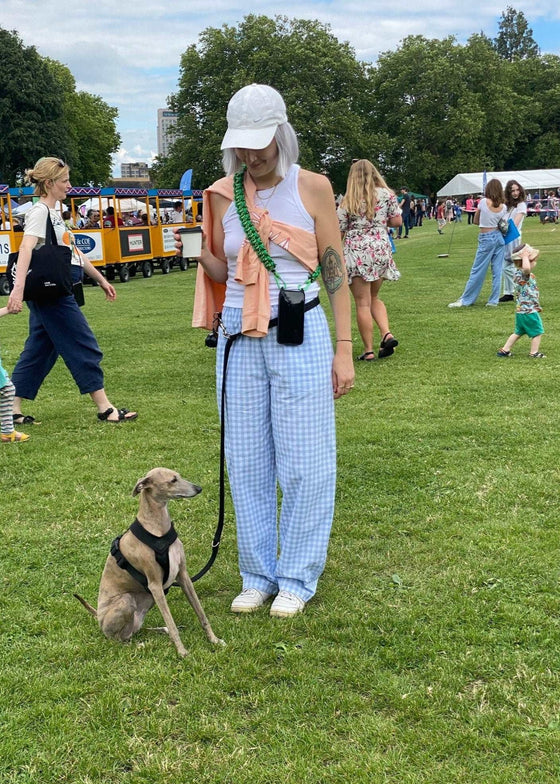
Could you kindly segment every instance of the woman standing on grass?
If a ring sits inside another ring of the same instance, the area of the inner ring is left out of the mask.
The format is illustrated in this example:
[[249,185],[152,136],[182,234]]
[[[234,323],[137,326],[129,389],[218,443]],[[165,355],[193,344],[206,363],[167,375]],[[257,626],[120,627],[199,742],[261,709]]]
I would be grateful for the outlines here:
[[[89,325],[72,294],[46,304],[29,301],[29,335],[12,375],[15,392],[13,411],[14,424],[34,424],[34,417],[21,413],[22,398],[34,400],[44,380],[60,355],[69,369],[81,393],[89,393],[98,410],[98,420],[110,422],[128,421],[137,418],[137,413],[114,407],[106,395],[100,363],[103,356]],[[113,287],[76,247],[73,236],[55,208],[58,202],[62,203],[71,187],[68,167],[62,160],[52,157],[42,157],[33,168],[26,171],[26,180],[35,185],[35,194],[40,199],[26,214],[24,235],[19,251],[16,279],[7,306],[9,313],[18,313],[22,311],[24,286],[33,250],[44,245],[47,231],[47,217],[49,213],[58,244],[69,246],[72,251],[72,273],[74,284],[82,280],[83,271],[103,289],[107,300],[112,301],[117,297]]]
[[503,268],[502,272],[503,290],[503,294],[498,301],[503,302],[513,301],[514,297],[514,279],[515,265],[512,259],[512,255],[519,246],[523,245],[521,235],[523,221],[527,214],[527,207],[525,191],[518,181],[514,180],[509,180],[506,185],[505,190],[505,201],[507,209],[507,217],[513,220],[520,234],[518,238],[505,246]]
[[373,349],[373,321],[378,326],[381,338],[379,359],[391,355],[398,344],[390,330],[386,306],[379,296],[382,280],[399,280],[400,274],[394,262],[387,227],[399,227],[402,223],[401,213],[395,193],[389,189],[384,179],[374,165],[368,160],[362,159],[353,163],[348,176],[346,192],[338,209],[339,226],[343,237],[344,256],[351,291],[355,301],[358,327],[365,350],[357,359],[368,361],[376,359]]
[[[314,593],[325,564],[334,508],[336,473],[334,399],[345,395],[353,386],[351,310],[332,188],[324,176],[299,168],[297,137],[287,118],[285,103],[279,93],[269,86],[253,84],[240,89],[230,100],[227,112],[228,128],[222,142],[225,176],[204,192],[204,242],[198,271],[193,326],[211,328],[214,314],[220,311],[226,333],[237,336],[228,357],[225,409],[225,451],[236,520],[239,563],[244,589],[231,603],[232,612],[251,613],[274,597],[269,613],[275,617],[288,618],[302,611]],[[282,341],[279,324],[270,322],[278,316],[280,291],[285,289],[300,300],[300,343]],[[328,323],[318,300],[318,263],[334,317],[336,344],[334,356]],[[220,401],[226,340],[220,331],[216,364],[218,395]],[[246,236],[256,230],[269,255],[266,267]],[[281,512],[278,520],[277,484],[282,492]]]
[[490,297],[486,304],[489,308],[498,306],[505,245],[503,236],[498,226],[500,219],[505,217],[507,211],[504,193],[501,182],[495,178],[489,181],[485,189],[484,198],[480,199],[473,222],[480,227],[477,250],[468,280],[463,293],[458,300],[449,304],[448,308],[457,308],[470,306],[474,304],[481,291],[489,265],[492,269],[492,287]]

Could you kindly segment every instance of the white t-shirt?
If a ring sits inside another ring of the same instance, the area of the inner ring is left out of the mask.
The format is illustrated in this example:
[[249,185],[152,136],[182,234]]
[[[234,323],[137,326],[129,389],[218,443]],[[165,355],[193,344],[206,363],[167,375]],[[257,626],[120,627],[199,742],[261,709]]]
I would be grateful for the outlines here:
[[482,198],[478,206],[480,213],[479,228],[490,228],[494,229],[498,227],[499,220],[506,215],[507,209],[505,204],[502,204],[499,212],[493,212],[488,205],[488,199]]
[[[38,238],[37,249],[45,244],[47,217],[47,209],[49,209],[46,204],[38,202],[26,213],[25,220],[24,235],[29,235]],[[79,266],[83,265],[81,257],[76,247],[73,234],[65,224],[60,214],[54,210],[50,209],[50,215],[57,241],[57,244],[66,246],[71,248],[72,254],[71,264]]]
[[524,219],[527,214],[527,205],[524,201],[507,211],[507,217],[515,220],[515,217],[520,214],[522,215],[521,220],[517,226],[520,236],[505,246],[505,259],[511,259],[511,255],[515,250],[518,247],[522,244],[522,240],[521,236],[522,232],[522,227]]

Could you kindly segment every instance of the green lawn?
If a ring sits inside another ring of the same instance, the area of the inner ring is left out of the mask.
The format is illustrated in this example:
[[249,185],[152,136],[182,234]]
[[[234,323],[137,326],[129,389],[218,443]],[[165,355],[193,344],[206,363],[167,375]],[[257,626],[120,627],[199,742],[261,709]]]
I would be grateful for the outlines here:
[[[227,648],[213,650],[177,588],[168,598],[190,656],[182,661],[166,636],[143,629],[129,646],[108,642],[72,595],[75,590],[95,603],[100,574],[112,539],[133,521],[138,502],[130,496],[136,480],[155,465],[169,466],[205,488],[194,500],[173,502],[172,512],[193,573],[206,563],[217,518],[219,431],[214,394],[214,352],[204,347],[204,334],[189,328],[195,270],[117,284],[118,301],[107,305],[99,289],[86,289],[86,313],[103,348],[107,387],[112,401],[140,411],[137,423],[115,426],[98,423],[89,398],[80,399],[64,365],[57,365],[37,399],[25,409],[42,421],[29,443],[1,447],[2,584],[0,626],[0,781],[4,784],[191,784],[324,784],[354,782],[396,784],[538,784],[560,780],[560,699],[559,554],[557,525],[559,420],[557,406],[560,307],[557,283],[559,229],[527,219],[523,238],[542,250],[537,269],[546,332],[541,345],[547,360],[529,360],[527,338],[518,343],[511,361],[494,355],[513,329],[513,307],[484,308],[485,296],[474,308],[450,311],[446,305],[460,296],[472,262],[478,231],[464,222],[456,226],[448,257],[451,228],[440,238],[432,220],[397,244],[401,281],[385,285],[383,293],[400,346],[389,360],[357,364],[356,388],[337,404],[339,455],[338,502],[327,569],[305,613],[289,621],[271,620],[265,610],[247,618],[231,615],[228,604],[239,589],[233,516],[229,500],[223,545],[215,566],[196,586],[216,634],[226,640]],[[11,371],[26,334],[26,318],[13,316],[0,321],[1,350],[4,366]],[[157,608],[149,616],[147,626],[161,624]],[[355,328],[355,354],[362,347]]]

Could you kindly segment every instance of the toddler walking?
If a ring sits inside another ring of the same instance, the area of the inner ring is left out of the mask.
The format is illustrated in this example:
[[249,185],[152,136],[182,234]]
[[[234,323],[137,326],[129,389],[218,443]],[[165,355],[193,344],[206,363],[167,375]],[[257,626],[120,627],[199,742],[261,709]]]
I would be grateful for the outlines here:
[[[29,440],[29,435],[16,431],[14,427],[13,414],[13,400],[15,392],[15,388],[8,375],[2,366],[0,358],[0,439],[1,443],[22,442]],[[7,306],[0,308],[0,317],[8,314]]]
[[531,340],[529,357],[536,359],[542,359],[546,356],[539,351],[541,339],[544,330],[540,314],[539,293],[536,279],[533,270],[540,251],[525,243],[510,256],[516,268],[514,272],[515,295],[516,299],[515,331],[508,339],[503,347],[497,353],[497,357],[513,357],[511,349],[517,340],[523,335],[527,335]]

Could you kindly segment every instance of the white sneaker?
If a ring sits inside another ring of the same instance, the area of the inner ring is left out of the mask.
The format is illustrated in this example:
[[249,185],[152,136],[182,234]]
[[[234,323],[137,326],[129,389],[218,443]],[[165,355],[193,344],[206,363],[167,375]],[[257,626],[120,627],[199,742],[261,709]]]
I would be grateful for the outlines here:
[[254,588],[246,588],[236,597],[234,599],[230,608],[232,612],[241,613],[249,613],[254,611],[261,607],[273,594],[261,591]]
[[487,302],[485,305],[485,307],[497,308],[498,306],[498,304],[496,303]]
[[281,590],[276,597],[271,606],[270,611],[270,615],[274,617],[285,618],[294,616],[300,612],[302,612],[305,606],[305,602],[298,596],[286,590]]
[[449,308],[454,308],[465,307],[464,303],[463,303],[462,299],[460,299],[448,305]]

